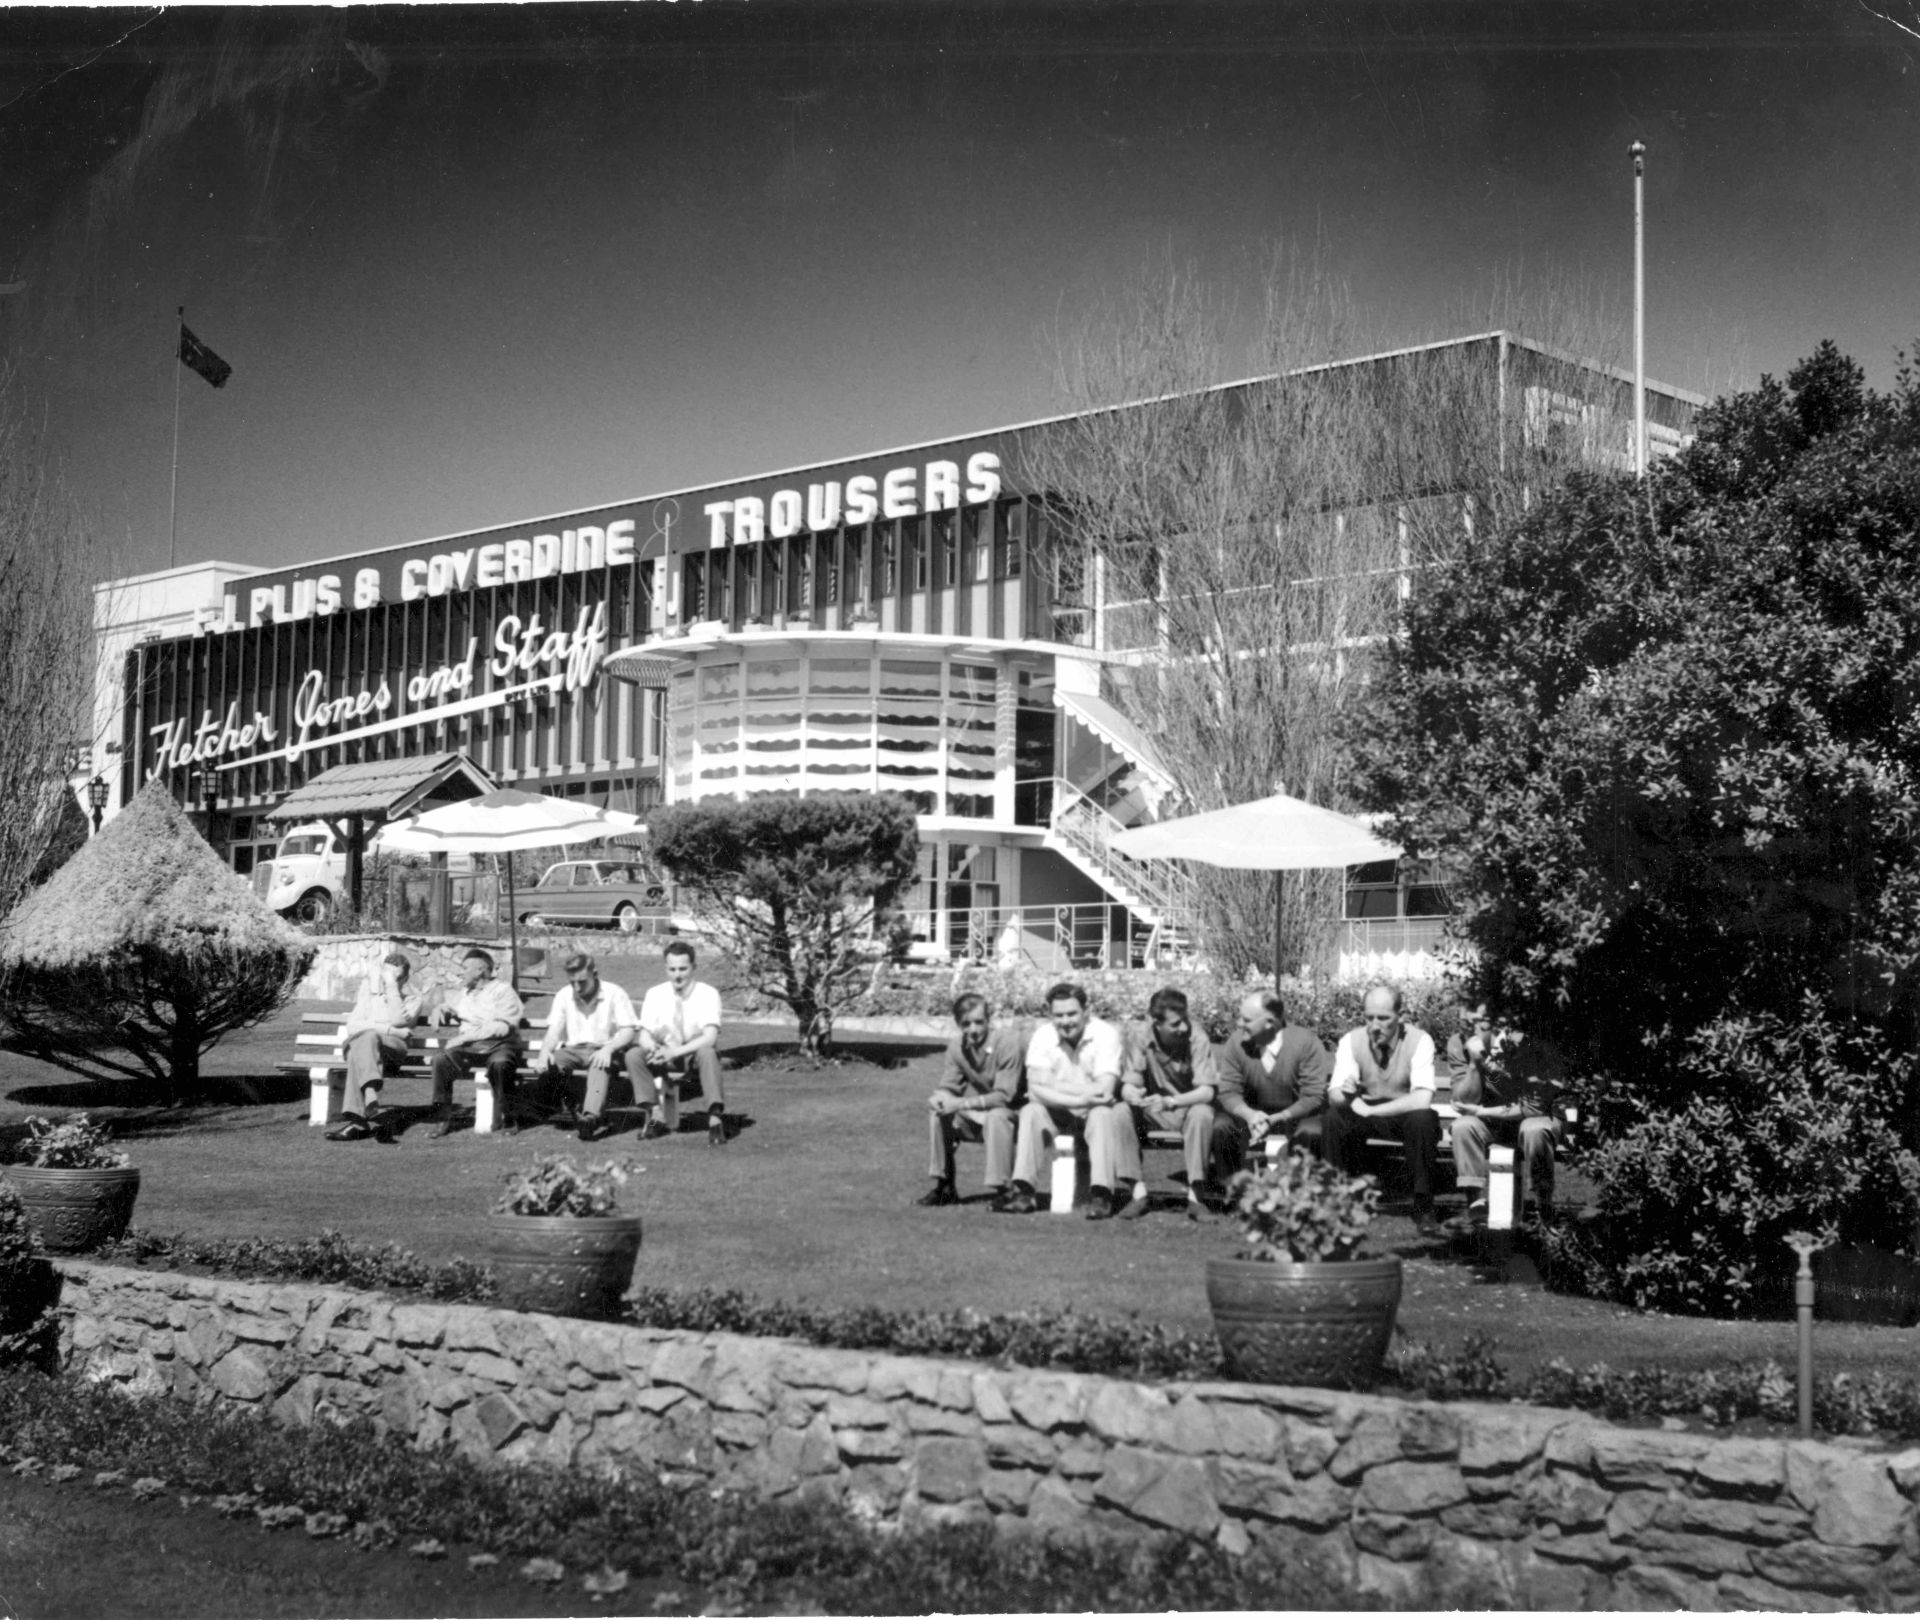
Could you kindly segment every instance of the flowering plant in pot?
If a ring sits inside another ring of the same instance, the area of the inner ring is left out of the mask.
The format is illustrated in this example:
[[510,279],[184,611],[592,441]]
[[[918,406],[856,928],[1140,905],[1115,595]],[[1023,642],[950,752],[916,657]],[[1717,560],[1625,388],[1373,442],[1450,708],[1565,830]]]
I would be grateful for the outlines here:
[[1240,1172],[1228,1185],[1230,1209],[1246,1245],[1237,1257],[1207,1262],[1207,1291],[1225,1361],[1235,1376],[1258,1382],[1363,1387],[1376,1379],[1390,1339],[1403,1281],[1398,1257],[1353,1258],[1377,1210],[1380,1192],[1372,1177],[1351,1177],[1298,1146],[1253,1170]]
[[509,1308],[602,1318],[614,1315],[630,1281],[643,1236],[640,1215],[619,1213],[619,1192],[643,1168],[631,1161],[580,1165],[565,1155],[539,1155],[525,1168],[510,1171],[487,1219],[487,1256],[498,1283],[501,1303]]
[[110,1129],[82,1112],[56,1125],[39,1116],[27,1120],[27,1136],[4,1173],[16,1189],[45,1250],[55,1254],[79,1254],[120,1237],[128,1227],[141,1178],[124,1151],[112,1145]]

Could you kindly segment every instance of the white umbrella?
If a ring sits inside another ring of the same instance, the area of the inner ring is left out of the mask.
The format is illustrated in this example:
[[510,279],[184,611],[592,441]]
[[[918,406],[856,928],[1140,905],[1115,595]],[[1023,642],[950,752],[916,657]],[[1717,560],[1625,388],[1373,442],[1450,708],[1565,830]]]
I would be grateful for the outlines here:
[[1360,821],[1282,793],[1264,799],[1129,829],[1112,837],[1111,848],[1133,857],[1195,861],[1224,868],[1275,871],[1274,942],[1276,985],[1282,969],[1280,927],[1283,871],[1355,866],[1400,857],[1401,847],[1377,837]]
[[[583,800],[565,799],[510,789],[499,789],[481,796],[437,807],[383,828],[377,841],[386,849],[417,853],[490,853],[509,856],[514,851],[603,841],[619,834],[645,833],[645,823],[635,816],[595,806]],[[511,958],[510,978],[517,979],[517,919],[510,859],[506,866]]]

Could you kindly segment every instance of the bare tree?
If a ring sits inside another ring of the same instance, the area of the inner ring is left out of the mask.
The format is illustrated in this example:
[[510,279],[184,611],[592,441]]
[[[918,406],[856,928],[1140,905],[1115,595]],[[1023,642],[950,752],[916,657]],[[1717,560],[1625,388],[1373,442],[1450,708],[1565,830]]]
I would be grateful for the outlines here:
[[[1398,627],[1400,606],[1427,566],[1521,506],[1561,462],[1621,452],[1603,397],[1620,385],[1572,358],[1606,358],[1613,346],[1590,301],[1549,290],[1527,309],[1511,284],[1495,292],[1496,311],[1546,331],[1548,353],[1529,353],[1543,384],[1510,397],[1500,341],[1411,347],[1370,362],[1348,358],[1369,348],[1340,285],[1315,267],[1275,262],[1257,315],[1248,322],[1189,274],[1170,271],[1142,278],[1064,346],[1059,378],[1069,415],[1037,434],[1019,477],[1057,500],[1055,577],[1083,579],[1101,607],[1110,697],[1155,741],[1190,810],[1210,809],[1283,790],[1337,809],[1348,801],[1339,714],[1363,688],[1371,649]],[[1195,868],[1208,949],[1235,972],[1272,961],[1272,877]],[[1285,959],[1314,960],[1340,907],[1340,873],[1288,882]],[[1245,353],[1247,383],[1225,383],[1232,353]]]
[[67,807],[71,757],[90,737],[95,668],[94,582],[106,572],[103,550],[51,457],[42,429],[22,398],[15,375],[0,370],[0,608],[5,630],[0,632],[0,929],[25,890]]

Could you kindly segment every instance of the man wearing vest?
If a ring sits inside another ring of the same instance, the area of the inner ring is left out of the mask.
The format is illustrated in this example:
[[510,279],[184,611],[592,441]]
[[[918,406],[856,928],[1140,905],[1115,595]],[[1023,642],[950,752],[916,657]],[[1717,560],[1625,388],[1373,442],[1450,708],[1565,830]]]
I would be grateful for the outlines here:
[[1238,1033],[1219,1050],[1220,1081],[1214,1137],[1213,1179],[1222,1185],[1244,1166],[1247,1152],[1277,1134],[1313,1151],[1320,1148],[1332,1064],[1325,1046],[1314,1031],[1287,1022],[1284,1001],[1270,991],[1251,993],[1240,1002]]
[[1378,983],[1367,990],[1363,1002],[1364,1025],[1343,1037],[1337,1047],[1328,1095],[1329,1107],[1323,1137],[1323,1153],[1330,1163],[1352,1175],[1368,1138],[1376,1134],[1397,1138],[1403,1147],[1412,1184],[1415,1226],[1422,1237],[1437,1235],[1432,1186],[1440,1126],[1431,1104],[1435,1085],[1435,1045],[1429,1034],[1402,1020],[1403,995],[1396,987]]

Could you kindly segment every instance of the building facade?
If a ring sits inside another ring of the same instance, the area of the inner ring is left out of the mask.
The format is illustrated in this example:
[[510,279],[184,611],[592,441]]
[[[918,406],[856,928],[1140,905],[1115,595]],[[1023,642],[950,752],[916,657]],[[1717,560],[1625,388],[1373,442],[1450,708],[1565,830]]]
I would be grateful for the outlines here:
[[[634,810],[713,795],[838,790],[904,793],[918,806],[923,845],[913,925],[927,954],[1061,964],[1149,959],[1185,947],[1185,879],[1177,868],[1125,860],[1106,846],[1112,833],[1177,806],[1180,791],[1109,676],[1117,661],[1154,656],[1144,604],[1106,600],[1100,563],[1073,543],[1047,490],[1020,487],[1030,424],[279,569],[213,564],[103,587],[103,635],[120,638],[101,700],[103,769],[119,803],[156,775],[209,817],[236,868],[249,868],[272,842],[266,814],[322,771],[339,764],[463,753],[497,782]],[[1496,334],[1457,345],[1473,362],[1496,368],[1525,434],[1581,433],[1612,459],[1624,449],[1617,412],[1554,387],[1546,353]],[[1362,922],[1445,901],[1419,874],[1370,873],[1349,890]],[[1699,400],[1671,389],[1648,389],[1656,452],[1680,444]],[[169,614],[142,619],[110,610],[134,585]]]

